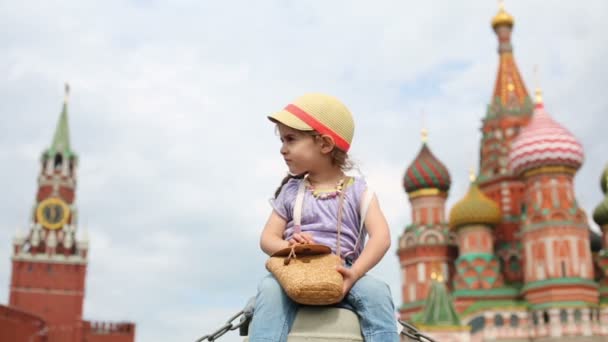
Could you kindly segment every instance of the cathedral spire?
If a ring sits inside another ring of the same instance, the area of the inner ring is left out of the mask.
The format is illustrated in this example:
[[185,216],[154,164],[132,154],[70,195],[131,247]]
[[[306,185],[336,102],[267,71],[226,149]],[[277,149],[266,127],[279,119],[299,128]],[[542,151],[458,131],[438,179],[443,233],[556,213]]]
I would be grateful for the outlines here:
[[69,84],[65,83],[65,88],[64,101],[62,111],[55,131],[53,140],[50,148],[48,152],[51,156],[57,153],[63,153],[65,158],[72,155],[75,153],[71,150],[69,133],[68,116],[68,111],[69,89],[70,91]]
[[527,90],[517,67],[513,54],[513,48],[511,42],[511,36],[514,24],[514,18],[505,10],[503,2],[501,0],[498,12],[492,20],[492,26],[497,36],[499,44],[498,48],[499,58],[499,65],[493,97],[492,105],[488,113],[489,117],[492,114],[496,116],[507,115],[529,115],[532,108]]

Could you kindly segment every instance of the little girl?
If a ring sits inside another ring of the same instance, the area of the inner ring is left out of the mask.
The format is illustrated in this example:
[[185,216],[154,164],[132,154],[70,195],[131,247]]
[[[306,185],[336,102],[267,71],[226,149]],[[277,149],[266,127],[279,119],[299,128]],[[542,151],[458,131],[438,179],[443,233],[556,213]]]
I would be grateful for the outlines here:
[[[307,94],[297,99],[283,110],[270,116],[270,120],[276,123],[282,144],[280,152],[288,167],[290,176],[284,179],[272,202],[273,210],[263,230],[260,241],[261,249],[268,255],[297,243],[317,243],[329,245],[336,254],[337,236],[338,194],[344,191],[340,240],[340,252],[344,265],[337,268],[344,278],[343,299],[339,306],[351,307],[358,314],[365,342],[378,341],[386,342],[399,341],[390,289],[385,283],[365,274],[380,261],[390,247],[391,241],[388,226],[375,195],[369,205],[366,217],[360,218],[360,203],[367,188],[364,180],[360,178],[347,178],[343,172],[351,168],[347,153],[353,138],[354,124],[350,111],[335,97],[319,94]],[[250,328],[249,341],[254,342],[264,341],[285,342],[299,306],[287,296],[273,275],[269,273],[259,285],[254,314]],[[293,219],[294,203],[301,182],[306,184],[300,228],[295,230]],[[359,237],[360,219],[364,220],[365,228]],[[370,237],[366,245],[362,244],[366,233]]]

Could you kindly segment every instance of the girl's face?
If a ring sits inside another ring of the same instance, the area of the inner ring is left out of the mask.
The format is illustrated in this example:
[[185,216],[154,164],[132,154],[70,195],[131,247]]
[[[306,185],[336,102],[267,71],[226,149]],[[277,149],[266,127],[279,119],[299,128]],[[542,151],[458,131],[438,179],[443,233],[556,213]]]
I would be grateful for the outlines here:
[[295,174],[301,174],[305,172],[309,172],[322,160],[323,156],[321,152],[321,145],[316,137],[308,132],[299,131],[279,123],[277,125],[280,137],[282,143],[280,151],[288,167],[290,173]]

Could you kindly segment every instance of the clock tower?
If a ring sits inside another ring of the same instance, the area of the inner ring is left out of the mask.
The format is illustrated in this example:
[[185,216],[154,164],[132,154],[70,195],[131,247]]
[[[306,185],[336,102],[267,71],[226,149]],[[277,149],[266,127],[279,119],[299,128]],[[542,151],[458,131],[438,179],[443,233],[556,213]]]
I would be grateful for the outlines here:
[[9,305],[43,318],[47,323],[48,341],[82,342],[82,317],[88,249],[88,239],[78,234],[78,212],[75,200],[77,157],[70,145],[68,120],[68,102],[69,88],[66,84],[64,104],[51,145],[41,155],[38,179],[38,189],[29,217],[29,228],[27,232],[17,234],[13,240],[12,270]]

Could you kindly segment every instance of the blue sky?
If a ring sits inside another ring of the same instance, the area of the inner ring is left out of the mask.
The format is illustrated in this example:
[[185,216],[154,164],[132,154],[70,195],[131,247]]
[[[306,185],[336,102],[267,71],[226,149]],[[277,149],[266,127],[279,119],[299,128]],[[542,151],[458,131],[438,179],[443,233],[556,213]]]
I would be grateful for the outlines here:
[[[481,118],[492,93],[497,66],[497,41],[489,22],[498,9],[495,1],[446,2],[442,1],[341,1],[245,1],[206,2],[181,0],[177,1],[25,1],[0,3],[0,71],[5,75],[0,82],[0,165],[4,166],[0,186],[4,191],[0,208],[0,304],[8,301],[11,240],[18,226],[24,229],[34,200],[39,154],[50,144],[61,107],[64,81],[71,82],[72,92],[69,108],[72,145],[80,156],[77,201],[81,216],[80,228],[87,227],[91,241],[85,310],[85,319],[136,321],[138,341],[192,340],[216,328],[255,294],[257,282],[265,273],[257,239],[270,209],[267,202],[286,170],[279,156],[279,142],[265,115],[279,109],[304,92],[326,92],[341,98],[353,111],[357,125],[351,156],[378,194],[395,241],[410,220],[410,207],[401,185],[403,173],[420,148],[421,111],[425,112],[424,125],[430,130],[430,148],[449,168],[453,181],[448,208],[466,192],[468,168],[478,163]],[[508,0],[505,8],[515,17],[514,54],[529,91],[534,88],[533,66],[538,64],[546,107],[553,117],[572,131],[584,145],[587,158],[576,179],[576,192],[581,205],[590,213],[602,199],[598,177],[608,161],[606,137],[608,101],[604,94],[608,48],[605,43],[607,3],[599,0],[584,3]],[[401,304],[399,268],[394,247],[372,272],[390,283],[396,304]],[[224,341],[240,341],[235,332]]]

